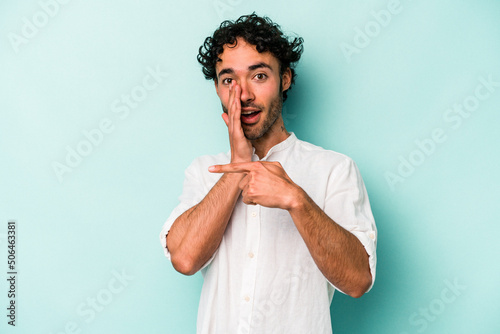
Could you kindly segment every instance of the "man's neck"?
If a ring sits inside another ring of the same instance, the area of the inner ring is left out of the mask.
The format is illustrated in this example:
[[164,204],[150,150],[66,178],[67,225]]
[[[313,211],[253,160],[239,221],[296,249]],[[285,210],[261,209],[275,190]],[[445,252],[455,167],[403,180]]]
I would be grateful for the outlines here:
[[261,159],[266,156],[271,148],[287,139],[290,135],[283,124],[283,120],[280,118],[269,130],[265,135],[258,139],[252,141],[252,145],[255,149],[255,154]]

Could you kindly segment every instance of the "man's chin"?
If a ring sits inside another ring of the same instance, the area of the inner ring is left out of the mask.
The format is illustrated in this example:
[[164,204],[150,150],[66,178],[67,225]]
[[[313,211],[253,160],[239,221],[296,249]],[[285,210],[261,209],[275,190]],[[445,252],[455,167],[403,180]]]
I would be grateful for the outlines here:
[[250,130],[244,129],[244,134],[247,139],[252,141],[260,138],[265,134],[258,131],[251,131],[255,129]]

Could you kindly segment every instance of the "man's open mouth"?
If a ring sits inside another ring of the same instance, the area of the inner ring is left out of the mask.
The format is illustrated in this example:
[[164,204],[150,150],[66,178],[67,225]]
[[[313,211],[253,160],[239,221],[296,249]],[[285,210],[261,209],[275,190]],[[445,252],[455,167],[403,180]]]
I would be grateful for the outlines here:
[[248,124],[252,124],[257,123],[260,117],[261,110],[251,111],[243,111],[242,109],[241,115],[241,119],[242,123]]

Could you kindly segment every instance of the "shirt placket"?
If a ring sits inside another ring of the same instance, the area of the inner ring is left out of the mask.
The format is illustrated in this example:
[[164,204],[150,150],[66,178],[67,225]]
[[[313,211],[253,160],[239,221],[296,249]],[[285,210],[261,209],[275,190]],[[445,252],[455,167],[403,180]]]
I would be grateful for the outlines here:
[[261,206],[257,205],[248,205],[246,209],[246,229],[245,252],[243,261],[244,265],[241,293],[239,327],[241,330],[237,333],[250,333],[250,324],[255,302],[255,286],[257,271],[257,264],[260,239],[261,210]]

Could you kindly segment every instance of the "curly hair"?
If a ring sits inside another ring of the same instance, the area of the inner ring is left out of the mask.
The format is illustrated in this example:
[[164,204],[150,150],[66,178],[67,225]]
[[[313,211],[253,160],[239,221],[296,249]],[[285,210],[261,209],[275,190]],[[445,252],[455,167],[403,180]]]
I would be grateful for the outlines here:
[[[223,54],[223,48],[225,44],[234,45],[237,41],[237,37],[241,37],[248,43],[254,45],[259,53],[268,51],[279,60],[280,68],[280,79],[287,68],[290,68],[292,75],[290,89],[294,83],[296,75],[294,68],[296,64],[299,60],[303,51],[303,38],[297,37],[290,40],[282,32],[279,25],[274,23],[267,17],[259,17],[254,13],[242,16],[235,21],[226,20],[220,24],[219,28],[215,31],[213,35],[206,38],[203,44],[199,49],[199,53],[197,57],[198,62],[203,66],[202,70],[207,80],[215,80],[217,83],[217,77],[215,68],[218,61],[220,61],[219,55]],[[283,91],[283,102],[287,97],[287,91]]]

